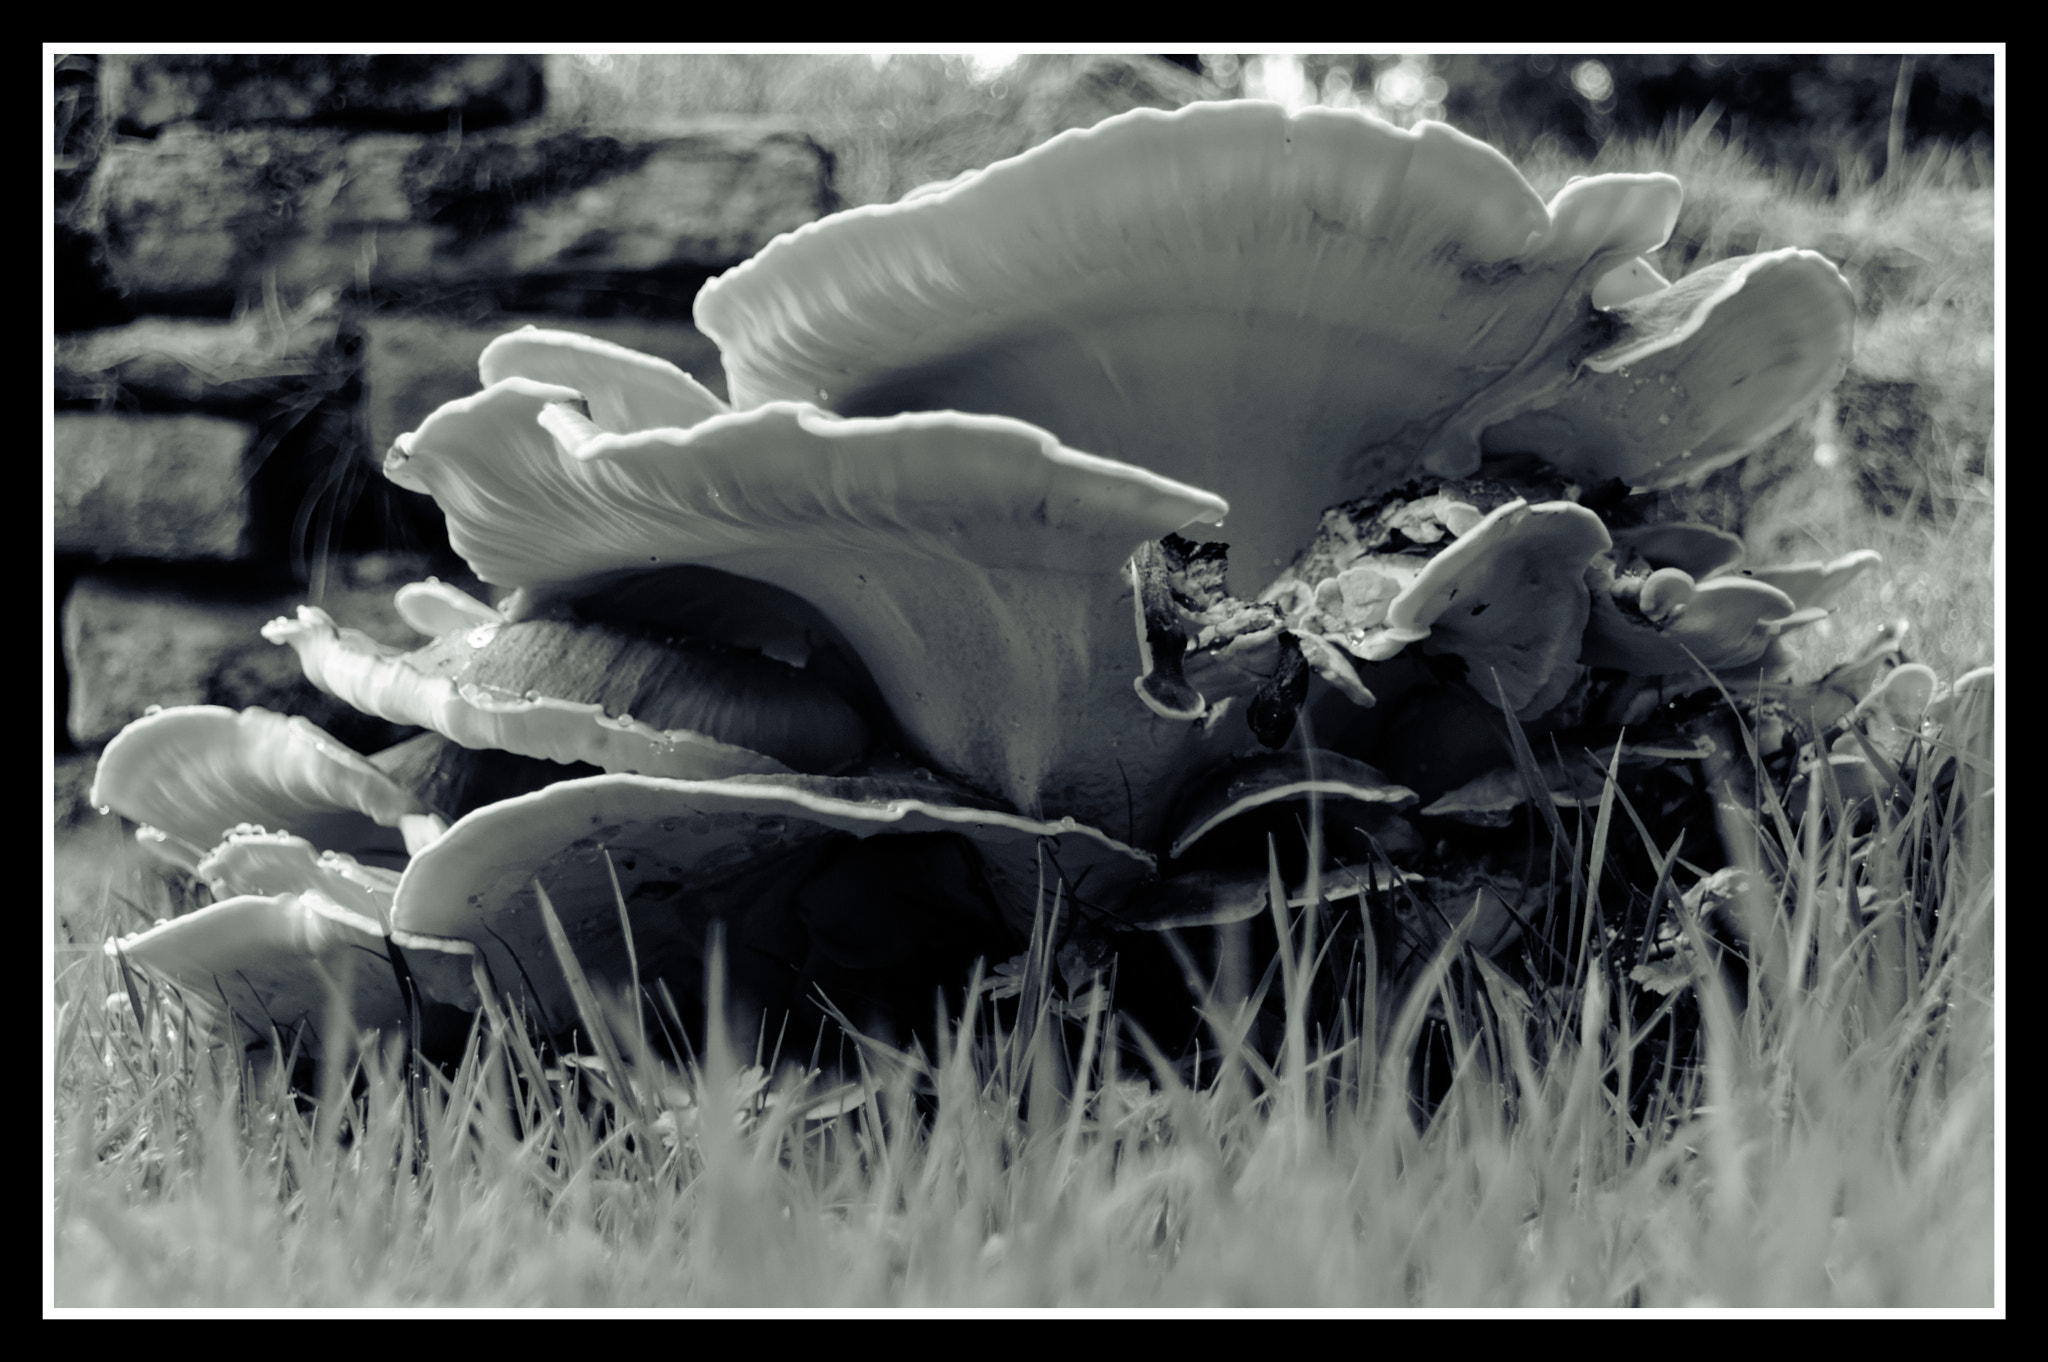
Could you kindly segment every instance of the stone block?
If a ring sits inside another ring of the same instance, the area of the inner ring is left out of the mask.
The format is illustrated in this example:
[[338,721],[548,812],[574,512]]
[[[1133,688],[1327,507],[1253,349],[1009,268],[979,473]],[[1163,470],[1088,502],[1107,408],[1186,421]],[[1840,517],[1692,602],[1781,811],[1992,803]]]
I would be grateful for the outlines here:
[[736,264],[775,236],[821,216],[831,205],[830,158],[808,138],[784,130],[724,124],[699,130],[618,135],[523,128],[458,138],[382,133],[346,137],[328,130],[285,128],[214,133],[178,125],[151,142],[117,141],[105,149],[72,224],[100,239],[108,278],[123,291],[144,297],[261,297],[269,289],[291,303],[322,289],[356,286],[402,294],[556,273],[708,272]]
[[[152,706],[215,704],[238,709],[253,705],[305,716],[360,752],[375,752],[413,731],[358,712],[306,682],[294,650],[264,640],[261,626],[307,602],[307,595],[256,596],[211,585],[181,585],[169,574],[105,571],[82,575],[62,605],[62,642],[70,683],[69,732],[80,748],[98,748]],[[398,617],[390,601],[397,585],[426,576],[426,564],[379,555],[366,562],[339,565],[320,604],[344,626],[359,629],[392,646],[416,646],[421,640]]]
[[372,456],[380,460],[398,436],[414,429],[439,406],[479,391],[478,361],[482,351],[493,339],[526,324],[586,334],[671,361],[723,397],[727,393],[716,347],[701,332],[684,322],[667,323],[614,319],[568,319],[508,314],[479,323],[432,318],[383,315],[365,319],[361,324],[364,341],[364,402]]
[[55,417],[54,516],[58,551],[175,560],[237,559],[247,552],[251,529],[244,459],[256,435],[248,424],[209,415],[136,415],[63,412]]
[[337,386],[355,366],[355,359],[339,352],[336,290],[322,290],[291,312],[252,310],[228,321],[156,317],[60,337],[56,346],[55,379],[58,398],[111,404],[133,398],[155,403],[195,403],[318,386]]
[[326,123],[365,127],[439,129],[455,118],[469,131],[518,121],[542,112],[545,102],[542,59],[527,55],[315,55],[135,55],[105,56],[101,72],[102,99],[117,127],[126,132],[151,131],[183,121],[232,126],[287,123]]
[[59,834],[94,823],[99,816],[88,798],[97,768],[97,755],[74,753],[57,754],[53,762],[52,824]]

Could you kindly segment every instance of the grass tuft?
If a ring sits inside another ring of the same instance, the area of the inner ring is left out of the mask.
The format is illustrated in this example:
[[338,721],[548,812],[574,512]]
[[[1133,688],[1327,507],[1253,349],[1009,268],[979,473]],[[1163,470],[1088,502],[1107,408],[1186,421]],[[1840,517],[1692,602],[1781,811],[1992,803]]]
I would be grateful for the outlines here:
[[[287,1062],[262,1065],[195,1035],[175,994],[105,958],[77,963],[60,984],[57,1284],[59,1304],[896,1305],[1988,1305],[1992,1289],[1992,884],[1957,836],[1968,805],[1922,784],[1899,808],[1864,817],[1826,791],[1795,821],[1766,781],[1746,821],[1754,893],[1734,942],[1676,885],[1681,848],[1648,848],[1691,982],[1647,1009],[1632,951],[1592,912],[1626,800],[1610,780],[1588,842],[1572,832],[1576,970],[1561,989],[1522,984],[1464,943],[1477,907],[1439,945],[1390,1016],[1316,923],[1329,904],[1274,916],[1281,946],[1259,983],[1232,995],[1185,956],[1214,1045],[1179,1063],[1116,1013],[1107,979],[1072,999],[1056,996],[1049,946],[1063,899],[1049,894],[1015,1006],[997,1006],[978,975],[964,1014],[943,1019],[931,1054],[861,1041],[852,1086],[828,1093],[800,1064],[746,1066],[724,1036],[714,943],[704,1045],[695,1058],[669,1062],[650,1048],[631,998],[605,999],[555,941],[578,1002],[583,1054],[551,1055],[501,1003],[487,1005],[450,1070],[410,1064],[404,1049],[330,1020],[328,1058],[308,1099]],[[1412,1068],[1432,1021],[1447,1033],[1451,1075],[1439,1100],[1418,1104]],[[1275,983],[1286,1024],[1272,1062],[1248,1036]]]

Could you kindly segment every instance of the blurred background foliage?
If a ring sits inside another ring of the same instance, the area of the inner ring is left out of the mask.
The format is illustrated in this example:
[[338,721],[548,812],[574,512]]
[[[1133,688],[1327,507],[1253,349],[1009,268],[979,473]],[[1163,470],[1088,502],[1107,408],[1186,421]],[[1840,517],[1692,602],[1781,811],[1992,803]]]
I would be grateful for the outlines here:
[[808,120],[841,157],[840,195],[846,206],[892,200],[906,190],[1023,150],[1068,126],[1085,126],[1124,107],[1237,97],[1363,109],[1402,126],[1437,118],[1492,143],[1517,160],[1545,152],[1590,157],[1611,140],[1693,132],[1711,147],[1733,140],[1768,168],[1790,171],[1824,193],[1884,172],[1889,152],[1952,148],[1989,182],[1993,148],[1994,58],[1977,55],[1805,54],[1166,54],[1154,60],[1094,55],[985,53],[970,55],[581,55],[550,58],[550,111],[582,122],[638,122],[660,117],[773,114]]

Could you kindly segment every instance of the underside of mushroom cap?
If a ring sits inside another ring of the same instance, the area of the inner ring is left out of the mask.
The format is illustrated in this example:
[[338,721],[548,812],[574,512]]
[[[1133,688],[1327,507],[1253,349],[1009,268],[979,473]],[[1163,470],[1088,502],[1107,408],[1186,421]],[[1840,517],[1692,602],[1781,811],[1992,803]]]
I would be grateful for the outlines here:
[[268,1041],[273,1028],[288,1039],[296,1028],[309,1027],[304,1049],[319,1053],[321,1027],[331,1018],[344,1017],[357,1028],[392,1029],[408,1023],[412,1014],[387,947],[395,940],[401,951],[429,1029],[439,1041],[462,1022],[437,1008],[475,1008],[469,962],[475,948],[463,941],[387,932],[398,873],[317,848],[303,838],[247,826],[233,831],[198,863],[197,872],[217,896],[213,905],[106,944],[106,951],[175,984],[203,1027],[235,1037],[251,1049]]
[[[1538,756],[1537,769],[1551,802],[1559,807],[1587,807],[1599,804],[1606,785],[1605,769],[1617,749],[1611,733],[1606,742],[1589,745],[1585,735],[1551,734],[1542,743],[1548,754]],[[1528,802],[1528,783],[1516,765],[1508,764],[1493,768],[1418,810],[1423,817],[1446,817],[1481,826],[1506,826],[1512,811]],[[1712,741],[1698,736],[1688,738],[1621,742],[1618,755],[1624,767],[1681,760],[1700,760],[1714,755]]]
[[534,791],[560,780],[603,774],[599,768],[588,764],[567,765],[544,758],[528,757],[494,748],[467,748],[441,734],[429,731],[371,755],[370,762],[412,792],[446,824],[484,805]]
[[1684,522],[1672,522],[1610,530],[1617,556],[1634,555],[1656,568],[1674,567],[1699,580],[1740,564],[1745,552],[1741,537],[1708,525]]
[[380,933],[388,927],[391,901],[399,878],[396,871],[360,863],[340,853],[323,852],[305,838],[251,827],[235,830],[207,854],[195,871],[219,900],[244,895],[273,895],[285,892],[315,893],[356,920],[373,924]]
[[1415,802],[1416,794],[1365,763],[1330,751],[1318,750],[1308,755],[1298,751],[1257,755],[1237,760],[1209,775],[1182,800],[1175,814],[1170,856],[1178,860],[1198,841],[1228,822],[1254,810],[1282,802],[1320,797],[1398,809]]
[[130,724],[103,750],[90,801],[167,835],[160,848],[189,869],[232,828],[251,823],[304,836],[315,844],[357,855],[398,855],[405,849],[400,820],[428,811],[410,792],[307,720],[252,707],[239,712],[214,705],[166,709]]
[[758,655],[606,625],[559,620],[509,621],[491,612],[490,622],[444,634],[424,647],[409,652],[384,646],[358,631],[342,629],[316,607],[301,607],[296,620],[277,620],[264,628],[266,638],[293,646],[313,683],[367,712],[398,722],[426,726],[462,744],[614,770],[700,779],[790,769],[835,770],[859,758],[867,744],[866,726],[850,703],[800,670]]
[[1601,175],[1570,184],[1548,207],[1500,153],[1439,123],[1403,131],[1359,113],[1241,101],[1126,114],[900,204],[855,209],[797,230],[699,292],[697,322],[719,343],[738,406],[779,399],[815,401],[852,416],[950,408],[1012,415],[1057,432],[1065,442],[1219,491],[1234,507],[1227,533],[1239,594],[1254,595],[1332,503],[1402,483],[1414,471],[1422,437],[1479,391],[1578,323],[1596,283],[1665,240],[1678,208],[1678,183],[1665,175]]
[[1568,475],[1595,483],[1615,478],[1635,488],[1661,487],[1697,478],[1741,457],[1794,419],[1803,407],[1841,379],[1851,354],[1855,308],[1852,290],[1829,260],[1812,252],[1789,248],[1710,264],[1662,290],[1587,316],[1579,332],[1542,364],[1482,395],[1449,429],[1478,437],[1486,453],[1537,454]]
[[973,847],[994,906],[1011,929],[1027,934],[1042,884],[1048,905],[1056,888],[1070,900],[1111,902],[1154,870],[1151,858],[1070,820],[1048,823],[963,803],[940,782],[788,776],[691,783],[627,775],[566,782],[471,813],[411,862],[398,890],[394,922],[407,932],[472,940],[482,952],[498,990],[524,992],[552,1026],[573,1018],[573,1003],[550,951],[533,887],[544,887],[586,975],[615,986],[631,973],[619,915],[622,901],[632,923],[634,949],[643,978],[697,967],[713,919],[740,925],[752,914],[770,914],[815,875],[835,842],[878,835],[955,835]]
[[1095,820],[1123,812],[1123,779],[1140,784],[1200,736],[1147,713],[1107,662],[1131,655],[1129,586],[1121,567],[1136,545],[1197,520],[1217,522],[1228,508],[1216,497],[1142,470],[1064,448],[1049,434],[1010,419],[938,413],[849,421],[791,403],[710,419],[691,429],[608,436],[570,408],[571,392],[514,378],[442,410],[396,447],[386,469],[397,482],[433,494],[448,516],[452,542],[486,581],[535,590],[572,590],[588,579],[694,563],[767,583],[813,604],[853,647],[895,720],[939,767],[1028,811],[1048,806]]
[[[1270,874],[1266,869],[1236,871],[1206,868],[1181,873],[1142,889],[1114,914],[1109,925],[1119,931],[1164,931],[1244,922],[1271,912]],[[1343,902],[1369,892],[1386,892],[1399,879],[1412,883],[1422,880],[1422,875],[1377,867],[1335,867],[1319,878],[1317,897],[1310,898],[1306,883],[1287,887],[1288,907],[1303,908],[1314,902]]]
[[407,1012],[376,922],[354,916],[312,894],[285,893],[272,896],[241,896],[221,901],[138,934],[107,942],[106,953],[147,969],[177,987],[198,1022],[209,1030],[232,1033],[247,1048],[267,1043],[273,1029],[288,1038],[296,1027],[311,1025],[315,1037],[336,1003],[347,1009],[351,1024],[368,1029],[402,1024]]

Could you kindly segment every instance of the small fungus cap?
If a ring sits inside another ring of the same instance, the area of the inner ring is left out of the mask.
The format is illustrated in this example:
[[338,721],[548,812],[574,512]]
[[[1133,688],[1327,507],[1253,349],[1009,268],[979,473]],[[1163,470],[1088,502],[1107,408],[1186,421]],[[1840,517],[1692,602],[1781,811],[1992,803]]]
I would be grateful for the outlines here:
[[1881,565],[1882,557],[1876,550],[1857,550],[1829,560],[1746,569],[1743,575],[1782,591],[1801,608],[1823,608],[1831,606],[1848,586],[1864,573]]
[[[1660,568],[1644,577],[1619,584],[1608,563],[1605,573],[1596,569],[1590,617],[1580,658],[1589,665],[1613,668],[1644,677],[1749,667],[1764,659],[1774,640],[1786,631],[1823,618],[1825,610],[1801,607],[1782,590],[1747,575],[1725,575],[1698,582],[1678,568]],[[1632,609],[1622,603],[1629,590],[1635,592]]]
[[1738,566],[1746,551],[1740,537],[1709,525],[1685,522],[1670,522],[1610,531],[1618,557],[1625,554],[1640,558],[1654,568],[1678,568],[1697,580]]
[[484,387],[513,376],[577,390],[587,404],[589,418],[601,429],[618,434],[660,428],[686,428],[731,410],[730,406],[671,362],[590,336],[528,326],[493,340],[480,355],[479,370]]
[[103,751],[90,799],[95,804],[156,830],[170,840],[151,842],[189,870],[232,829],[247,823],[295,833],[318,845],[352,853],[396,855],[405,849],[400,820],[428,812],[423,804],[383,772],[308,721],[257,708],[236,711],[214,706],[168,708],[130,724]]
[[1528,503],[1518,500],[1500,506],[1432,559],[1417,578],[1387,608],[1387,627],[1396,637],[1428,638],[1428,649],[1461,657],[1476,688],[1488,694],[1496,676],[1509,705],[1519,713],[1538,714],[1556,704],[1573,678],[1590,606],[1583,579],[1588,563],[1612,543],[1603,524],[1591,510],[1571,502]]
[[827,686],[796,668],[762,656],[599,624],[559,620],[511,621],[444,585],[427,592],[418,584],[400,591],[400,610],[416,627],[454,625],[427,646],[409,651],[384,646],[358,631],[343,629],[316,607],[300,607],[297,619],[273,621],[264,636],[295,648],[312,682],[363,710],[397,722],[427,727],[463,745],[618,770],[694,778],[791,769],[833,771],[857,759],[866,747],[866,726],[850,704]]
[[1576,336],[1570,381],[1558,384],[1554,366],[1540,365],[1487,393],[1461,421],[1483,429],[1482,446],[1489,452],[1537,454],[1568,475],[1594,483],[1614,479],[1642,489],[1693,480],[1738,459],[1793,420],[1803,407],[1841,380],[1851,353],[1855,312],[1853,292],[1831,262],[1814,252],[1789,248],[1710,264],[1658,291],[1618,304]]
[[377,922],[352,915],[314,894],[286,893],[268,896],[246,895],[223,900],[145,931],[105,943],[106,953],[146,969],[173,984],[188,1003],[197,1022],[211,1030],[233,1034],[244,1046],[268,1042],[273,1026],[288,1037],[293,1028],[310,1023],[316,1030],[327,1015],[331,996],[348,1000],[353,1024],[364,1027],[396,1026],[405,1019],[405,1010]]
[[[106,952],[175,985],[201,1025],[251,1046],[268,1042],[273,1027],[288,1038],[294,1028],[311,1027],[315,1038],[338,1002],[356,1027],[394,1029],[408,1022],[409,1010],[389,953],[391,906],[399,876],[333,852],[321,852],[303,838],[246,827],[233,831],[201,861],[197,871],[219,897],[215,903],[145,931],[106,942]],[[399,934],[397,938],[420,982],[438,975],[465,980],[473,948],[466,942]],[[453,997],[425,993],[422,1002],[475,1006],[467,985]]]

